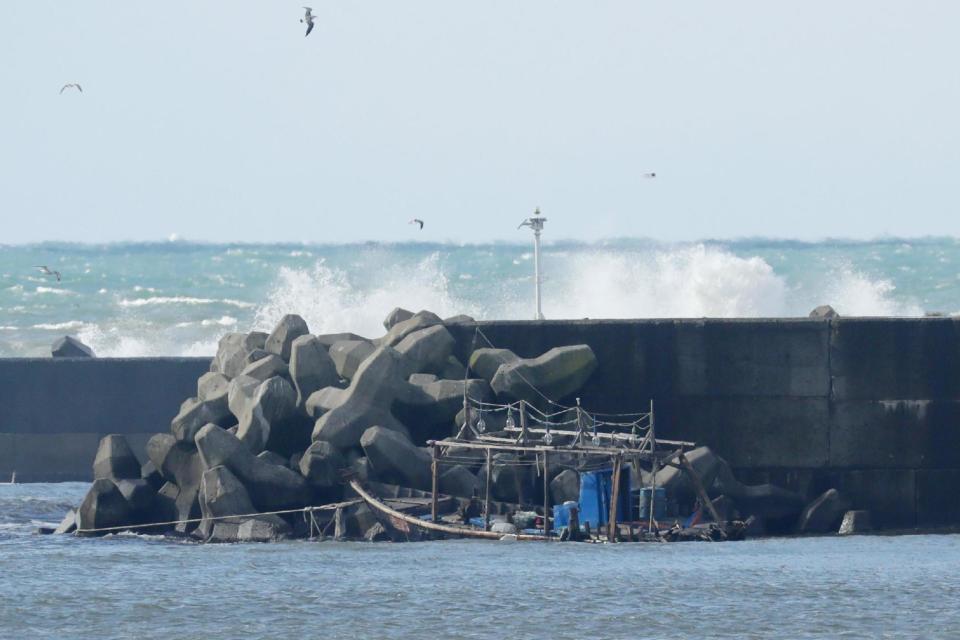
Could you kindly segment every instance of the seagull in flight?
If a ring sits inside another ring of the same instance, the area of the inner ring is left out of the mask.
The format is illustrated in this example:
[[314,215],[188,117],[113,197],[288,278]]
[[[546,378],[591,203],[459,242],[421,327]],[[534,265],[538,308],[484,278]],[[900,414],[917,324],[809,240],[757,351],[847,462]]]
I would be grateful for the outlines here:
[[46,275],[55,276],[57,281],[60,282],[61,280],[61,273],[55,270],[51,270],[48,266],[44,265],[36,265],[35,267],[41,272]]
[[83,93],[83,89],[79,83],[67,83],[61,88],[59,93],[62,94],[66,89],[73,88],[77,89],[81,93]]
[[644,178],[651,179],[656,178],[656,173],[654,172],[648,172],[643,174],[642,174]]
[[299,21],[302,23],[306,23],[307,27],[305,37],[310,34],[314,27],[314,23],[315,17],[312,13],[312,8],[304,6],[305,12],[304,18]]
[[410,224],[417,224],[419,225],[419,229],[422,230],[424,226],[424,222],[420,219],[414,218],[407,223]]

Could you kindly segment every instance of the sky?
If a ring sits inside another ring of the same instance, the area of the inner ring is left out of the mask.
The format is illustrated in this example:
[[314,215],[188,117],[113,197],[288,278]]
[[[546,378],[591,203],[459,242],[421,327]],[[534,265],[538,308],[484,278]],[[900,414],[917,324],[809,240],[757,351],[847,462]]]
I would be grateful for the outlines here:
[[[313,1],[318,26],[305,38],[300,4],[275,0],[64,1],[10,0],[0,21],[0,243],[185,239],[201,241],[300,242],[528,240],[516,226],[538,205],[549,220],[544,237],[587,240],[631,236],[676,240],[751,237],[797,238],[960,235],[958,176],[960,165],[960,38],[960,3],[898,0],[797,1],[499,0]],[[66,82],[80,82],[85,91],[57,93]],[[407,221],[423,218],[423,232]]]

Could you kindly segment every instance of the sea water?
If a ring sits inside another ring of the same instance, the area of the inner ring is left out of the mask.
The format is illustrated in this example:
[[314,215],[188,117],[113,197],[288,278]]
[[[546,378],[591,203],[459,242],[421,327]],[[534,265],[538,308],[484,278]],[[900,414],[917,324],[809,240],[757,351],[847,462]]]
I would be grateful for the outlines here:
[[[303,315],[314,333],[350,331],[372,338],[383,333],[382,320],[394,306],[431,310],[443,316],[465,313],[479,319],[525,319],[534,317],[531,245],[523,244],[204,244],[177,241],[160,243],[0,245],[0,356],[48,356],[51,342],[64,334],[76,335],[102,356],[138,356],[213,355],[218,337],[229,331],[269,330],[284,313]],[[551,319],[589,318],[805,316],[815,305],[830,304],[843,315],[916,316],[929,312],[960,314],[960,240],[949,238],[903,240],[798,242],[766,240],[666,244],[648,240],[622,239],[596,243],[550,242],[544,248],[544,314]],[[42,264],[62,273],[61,282],[34,267]]]
[[772,539],[724,543],[629,544],[521,543],[474,541],[393,544],[294,541],[270,544],[203,545],[145,536],[118,535],[97,539],[36,535],[36,526],[56,523],[84,494],[86,483],[0,485],[0,638],[435,638],[548,638],[552,640],[596,638],[957,638],[960,633],[960,535],[869,536]]

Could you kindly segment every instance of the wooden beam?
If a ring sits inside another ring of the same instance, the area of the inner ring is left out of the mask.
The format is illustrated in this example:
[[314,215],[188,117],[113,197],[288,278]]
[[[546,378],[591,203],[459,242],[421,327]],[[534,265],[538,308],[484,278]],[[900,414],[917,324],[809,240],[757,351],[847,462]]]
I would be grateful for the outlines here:
[[543,453],[543,483],[544,499],[543,503],[544,507],[544,524],[543,529],[545,537],[550,535],[550,525],[549,521],[550,513],[550,497],[548,451]]
[[617,456],[614,460],[609,516],[607,538],[611,542],[616,542],[618,533],[617,524],[617,515],[619,498],[620,480],[622,465],[622,456]]
[[492,450],[488,448],[486,451],[486,468],[485,491],[484,516],[484,529],[485,531],[489,530],[490,524],[490,504],[491,498],[490,494],[492,470]]
[[716,522],[721,525],[721,520],[706,492],[702,482],[699,476],[689,461],[683,453],[679,453],[678,459],[690,478],[696,492],[702,503]]
[[431,518],[433,522],[438,522],[438,468],[439,446],[434,444],[431,449],[432,465],[432,482],[431,505]]

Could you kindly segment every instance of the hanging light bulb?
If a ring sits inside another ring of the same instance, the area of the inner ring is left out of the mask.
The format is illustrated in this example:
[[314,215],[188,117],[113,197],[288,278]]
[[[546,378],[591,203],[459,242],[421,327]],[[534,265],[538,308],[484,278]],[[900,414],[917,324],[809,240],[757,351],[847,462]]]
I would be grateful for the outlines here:
[[543,441],[547,446],[551,445],[553,441],[553,437],[548,426],[546,427],[546,431],[543,437]]
[[506,419],[505,424],[506,429],[511,429],[515,428],[516,424],[513,415],[513,409],[508,407],[508,411]]
[[486,429],[486,424],[484,420],[482,415],[480,415],[476,423],[476,428],[479,433],[484,433]]

